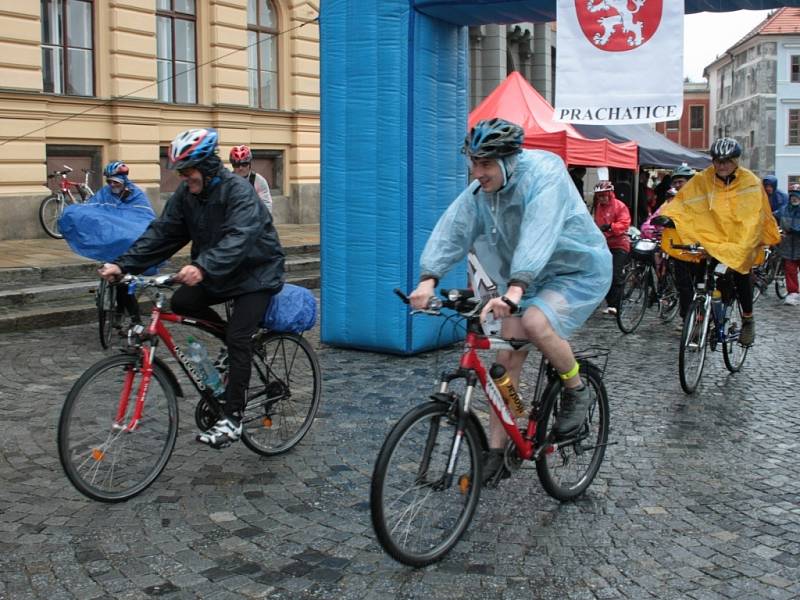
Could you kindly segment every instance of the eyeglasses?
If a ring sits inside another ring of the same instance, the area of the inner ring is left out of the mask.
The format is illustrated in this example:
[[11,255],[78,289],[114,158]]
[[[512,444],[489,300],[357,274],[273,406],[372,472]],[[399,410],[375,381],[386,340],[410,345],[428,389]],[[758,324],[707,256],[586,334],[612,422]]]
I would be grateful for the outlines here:
[[233,162],[231,163],[234,168],[245,167],[246,167],[250,166],[250,162]]
[[711,160],[713,164],[721,166],[736,165],[738,160],[734,158],[727,158],[721,159],[715,158]]

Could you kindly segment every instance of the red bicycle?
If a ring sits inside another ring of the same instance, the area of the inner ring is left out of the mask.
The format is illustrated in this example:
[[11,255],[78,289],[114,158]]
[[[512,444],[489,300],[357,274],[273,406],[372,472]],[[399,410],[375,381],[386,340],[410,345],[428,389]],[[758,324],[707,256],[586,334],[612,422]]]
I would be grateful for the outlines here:
[[58,229],[58,221],[68,205],[86,202],[94,193],[89,185],[89,175],[93,172],[87,169],[81,169],[84,173],[84,182],[78,182],[68,179],[67,175],[74,170],[70,167],[64,164],[64,170],[51,173],[47,176],[48,180],[59,177],[59,189],[43,199],[39,208],[39,220],[46,233],[51,237],[62,240],[63,236]]
[[[201,395],[195,410],[195,422],[202,431],[210,428],[222,414],[223,400],[206,387],[198,370],[175,342],[165,323],[193,326],[224,342],[225,325],[187,317],[167,311],[165,289],[172,287],[170,274],[146,279],[127,275],[120,282],[155,292],[150,321],[147,326],[137,325],[128,331],[128,343],[122,354],[105,358],[90,367],[76,382],[66,397],[58,424],[58,449],[62,466],[71,483],[87,497],[104,502],[120,502],[139,494],[155,481],[168,462],[175,444],[178,428],[178,399],[184,396],[177,378],[163,359],[156,355],[160,342],[164,344]],[[253,337],[254,353],[251,380],[244,412],[242,442],[253,451],[267,457],[286,452],[300,442],[309,430],[319,408],[321,392],[321,373],[317,357],[310,345],[301,335],[260,329]],[[223,381],[227,381],[227,354],[223,349],[217,363]]]
[[[561,501],[571,500],[581,495],[593,481],[603,461],[609,428],[609,404],[602,378],[609,351],[595,347],[576,354],[582,376],[592,392],[594,400],[580,429],[568,439],[555,439],[551,431],[559,412],[562,384],[556,370],[542,357],[532,390],[530,409],[522,426],[518,425],[478,355],[477,350],[530,351],[534,346],[527,340],[506,339],[484,335],[480,322],[482,303],[470,290],[442,290],[443,299],[434,298],[428,310],[415,311],[442,317],[441,308],[451,309],[467,321],[466,340],[457,370],[441,374],[439,390],[431,396],[431,400],[410,410],[395,424],[384,442],[377,459],[371,481],[371,514],[373,527],[382,546],[393,558],[405,564],[417,567],[430,564],[440,559],[455,545],[470,523],[477,505],[482,485],[483,455],[489,448],[482,424],[472,409],[475,389],[479,384],[510,438],[505,450],[505,465],[513,474],[524,460],[535,461],[538,477],[547,493]],[[531,390],[523,368],[520,389],[525,394]],[[455,380],[464,380],[463,393],[448,389]],[[592,358],[603,360],[602,368],[591,363]],[[395,290],[407,304],[409,299],[402,292]]]

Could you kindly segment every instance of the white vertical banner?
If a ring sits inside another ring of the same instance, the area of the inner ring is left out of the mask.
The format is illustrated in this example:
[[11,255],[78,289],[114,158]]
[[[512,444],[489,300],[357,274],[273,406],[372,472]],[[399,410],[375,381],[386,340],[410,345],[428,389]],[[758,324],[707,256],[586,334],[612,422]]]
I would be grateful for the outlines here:
[[683,40],[684,0],[557,0],[557,59],[555,120],[583,124],[626,124],[654,122],[680,119],[683,108]]

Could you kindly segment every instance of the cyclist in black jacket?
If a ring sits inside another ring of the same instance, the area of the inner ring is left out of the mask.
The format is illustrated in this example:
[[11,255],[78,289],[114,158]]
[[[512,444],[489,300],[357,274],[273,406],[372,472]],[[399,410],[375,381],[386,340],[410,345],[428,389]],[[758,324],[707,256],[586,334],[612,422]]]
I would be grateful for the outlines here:
[[240,421],[250,377],[252,353],[251,336],[255,333],[272,297],[282,289],[284,273],[284,253],[268,210],[247,181],[227,170],[217,155],[218,135],[214,129],[193,129],[181,133],[172,141],[169,153],[169,167],[176,170],[183,181],[170,198],[161,216],[154,221],[128,251],[113,262],[104,264],[98,273],[110,281],[127,272],[136,274],[165,260],[191,240],[191,262],[177,273],[177,282],[184,284],[174,292],[171,307],[177,313],[213,321],[223,320],[210,306],[232,300],[233,308],[226,332],[229,363],[229,379],[226,391],[225,416],[208,431],[198,435],[197,440],[218,449],[240,439],[242,428]]

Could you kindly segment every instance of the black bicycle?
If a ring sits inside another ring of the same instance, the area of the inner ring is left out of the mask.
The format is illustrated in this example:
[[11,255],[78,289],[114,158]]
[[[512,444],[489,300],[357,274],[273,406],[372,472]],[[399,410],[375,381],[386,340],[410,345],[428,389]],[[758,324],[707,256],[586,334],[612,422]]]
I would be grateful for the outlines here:
[[679,311],[679,296],[672,262],[659,248],[659,240],[641,238],[635,229],[631,234],[631,258],[625,268],[622,294],[616,318],[619,329],[624,333],[632,333],[641,323],[647,309],[651,306],[655,306],[660,317],[665,322],[671,321]]
[[681,387],[688,395],[695,391],[701,378],[708,348],[714,351],[721,345],[725,366],[732,373],[740,371],[746,358],[749,348],[739,343],[743,320],[741,306],[733,279],[733,270],[711,258],[699,244],[673,244],[674,248],[705,258],[705,275],[696,281],[694,297],[684,318],[679,355],[679,371]]
[[788,294],[786,287],[783,259],[781,257],[775,246],[770,246],[765,248],[765,259],[763,263],[757,266],[752,269],[753,289],[753,301],[754,303],[766,292],[770,285],[774,285],[775,293],[779,299],[785,299]]

